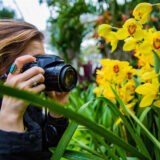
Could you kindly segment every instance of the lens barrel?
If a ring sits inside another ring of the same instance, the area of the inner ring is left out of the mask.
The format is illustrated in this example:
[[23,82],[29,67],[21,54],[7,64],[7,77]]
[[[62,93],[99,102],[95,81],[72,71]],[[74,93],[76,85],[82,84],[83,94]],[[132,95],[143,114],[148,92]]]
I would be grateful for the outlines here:
[[74,88],[76,86],[77,80],[77,75],[75,69],[70,65],[61,64],[57,64],[56,66],[49,67],[45,69],[45,75],[44,73],[45,79],[46,90],[49,91],[55,90],[56,91],[67,92]]
[[65,91],[69,91],[74,88],[76,87],[77,79],[77,74],[74,68],[70,65],[66,65],[61,69],[60,76],[60,82],[61,88]]

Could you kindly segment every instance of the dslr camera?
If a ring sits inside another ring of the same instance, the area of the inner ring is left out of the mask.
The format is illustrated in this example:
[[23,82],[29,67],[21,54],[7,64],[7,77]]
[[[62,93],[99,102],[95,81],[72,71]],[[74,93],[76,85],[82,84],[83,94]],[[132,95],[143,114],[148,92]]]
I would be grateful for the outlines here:
[[32,62],[24,64],[22,71],[23,72],[30,68],[34,66],[37,66],[43,68],[45,72],[44,75],[45,79],[44,83],[46,87],[45,91],[52,91],[67,92],[76,87],[77,79],[77,74],[75,69],[69,64],[65,64],[63,59],[57,56],[53,55],[45,54],[47,55],[41,55],[35,56],[36,58],[36,62]]

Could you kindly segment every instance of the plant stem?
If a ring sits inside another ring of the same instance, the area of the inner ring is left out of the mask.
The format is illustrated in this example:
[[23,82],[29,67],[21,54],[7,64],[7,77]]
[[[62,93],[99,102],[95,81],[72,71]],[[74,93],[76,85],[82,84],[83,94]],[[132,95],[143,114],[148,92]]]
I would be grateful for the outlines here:
[[152,6],[159,6],[160,8],[160,3],[155,3],[157,4],[152,4]]
[[112,27],[112,31],[116,31],[120,28],[117,27]]

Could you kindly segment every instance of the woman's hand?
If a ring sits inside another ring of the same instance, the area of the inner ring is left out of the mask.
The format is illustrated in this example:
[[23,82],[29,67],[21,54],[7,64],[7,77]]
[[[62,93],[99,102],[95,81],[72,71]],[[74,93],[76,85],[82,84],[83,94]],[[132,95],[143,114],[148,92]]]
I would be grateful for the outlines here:
[[[15,65],[15,67],[12,73],[9,73],[9,74],[5,83],[7,85],[15,87],[36,93],[38,93],[44,90],[45,89],[45,85],[40,83],[43,82],[44,82],[44,78],[43,73],[44,75],[44,71],[42,68],[38,67],[33,67],[22,73],[20,72],[22,68],[25,63],[30,62],[36,61],[35,57],[28,55],[24,56],[22,56],[17,58],[14,63]],[[0,129],[3,129],[9,131],[13,131],[22,132],[24,131],[23,118],[24,113],[29,103],[12,97],[4,96],[2,102],[2,104],[0,114]],[[40,84],[36,86],[32,85],[36,83],[35,82]]]
[[[54,100],[58,103],[64,106],[65,105],[66,105],[69,98],[70,92],[57,92],[53,91],[51,92],[47,92],[48,97],[52,98]],[[60,118],[64,116],[59,114],[58,114],[54,112],[50,111],[49,114],[54,118]]]

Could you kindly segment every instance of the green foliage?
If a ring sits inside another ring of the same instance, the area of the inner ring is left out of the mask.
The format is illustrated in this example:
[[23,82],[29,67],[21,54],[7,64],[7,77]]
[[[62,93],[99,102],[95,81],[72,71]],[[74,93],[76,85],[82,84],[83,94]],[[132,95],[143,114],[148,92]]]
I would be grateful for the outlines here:
[[2,8],[0,11],[0,19],[11,19],[15,17],[15,12],[13,10],[9,10],[6,8]]
[[[121,151],[118,153],[122,153],[122,150],[124,153],[128,152],[134,156],[138,157],[142,159],[148,159],[146,155],[142,154],[144,152],[139,152],[135,147],[125,142],[124,140],[114,133],[92,121],[88,118],[87,118],[83,115],[69,109],[63,107],[52,100],[45,97],[40,96],[36,94],[33,94],[23,90],[15,89],[17,88],[12,88],[8,86],[6,86],[1,83],[0,86],[0,95],[2,96],[3,94],[15,97],[20,98],[24,100],[28,101],[34,105],[41,107],[45,107],[51,110],[52,111],[62,114],[67,117],[73,120],[82,125],[86,126],[89,130],[93,132],[95,137],[96,136],[99,135],[100,137],[104,142],[105,145],[107,141],[107,145],[112,146],[114,150],[116,149],[118,152],[117,148],[118,149]],[[100,152],[101,152],[104,154],[102,150],[100,145],[97,147],[100,148]],[[92,149],[88,149],[88,151],[98,152]],[[108,101],[109,103],[107,104],[112,104],[112,102]],[[67,136],[65,134],[65,132],[63,136]],[[80,145],[84,148],[86,148],[82,146],[84,145]],[[115,143],[115,147],[113,147],[114,146]],[[116,147],[119,146],[118,148]]]
[[70,61],[75,58],[80,51],[80,46],[83,38],[86,34],[88,31],[88,26],[86,27],[80,20],[80,16],[87,13],[94,13],[95,11],[95,7],[94,7],[90,4],[85,4],[87,3],[83,0],[80,0],[76,1],[48,1],[48,5],[52,8],[52,7],[56,8],[57,6],[57,11],[56,11],[58,15],[56,18],[52,17],[51,17],[49,21],[51,25],[51,35],[52,45],[56,47],[65,60],[66,62]]

